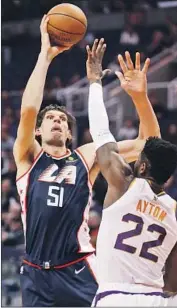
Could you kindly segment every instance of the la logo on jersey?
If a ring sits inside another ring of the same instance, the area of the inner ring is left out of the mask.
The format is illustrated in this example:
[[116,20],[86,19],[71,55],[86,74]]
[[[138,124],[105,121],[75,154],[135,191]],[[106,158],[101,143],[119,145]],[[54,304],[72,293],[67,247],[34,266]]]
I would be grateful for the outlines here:
[[76,181],[76,166],[66,166],[59,171],[58,166],[55,164],[51,164],[40,176],[38,179],[40,181],[55,183],[61,184],[64,180],[65,182],[65,183],[74,185]]

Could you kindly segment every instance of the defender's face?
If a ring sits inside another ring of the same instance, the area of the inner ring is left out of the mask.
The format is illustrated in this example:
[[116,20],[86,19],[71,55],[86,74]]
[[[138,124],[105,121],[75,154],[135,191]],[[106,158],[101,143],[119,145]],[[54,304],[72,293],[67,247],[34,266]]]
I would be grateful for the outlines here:
[[37,131],[37,135],[41,135],[42,140],[42,144],[47,143],[45,144],[56,146],[62,146],[66,144],[67,139],[71,139],[71,133],[68,127],[68,122],[67,115],[64,113],[60,111],[56,110],[47,111],[43,119],[41,126]]

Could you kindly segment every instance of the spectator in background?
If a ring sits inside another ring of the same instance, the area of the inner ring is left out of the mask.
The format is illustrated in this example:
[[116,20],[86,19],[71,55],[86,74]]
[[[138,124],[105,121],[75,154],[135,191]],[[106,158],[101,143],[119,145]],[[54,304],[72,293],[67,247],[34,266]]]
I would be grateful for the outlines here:
[[13,198],[13,202],[11,201],[9,209],[9,213],[11,214],[14,219],[18,219],[20,217],[21,211],[21,207],[19,203],[14,199]]
[[45,88],[45,99],[48,100],[52,99],[56,99],[56,98],[58,91],[63,89],[64,88],[63,83],[60,77],[58,76],[54,76],[51,80],[47,82],[47,84]]
[[125,48],[123,49],[127,49],[129,50],[133,45],[133,47],[137,47],[138,46],[140,42],[140,38],[138,33],[136,32],[131,24],[127,24],[123,30],[122,31],[120,35],[120,45],[123,45],[121,46]]
[[70,79],[68,83],[68,86],[72,86],[73,85],[80,80],[81,80],[81,76],[77,73],[73,75]]
[[147,0],[147,1],[151,7],[152,8],[157,8],[158,6],[157,2],[158,4],[158,0]]
[[165,107],[160,103],[156,96],[155,92],[151,92],[150,94],[149,92],[149,99],[152,105],[154,111],[156,115],[158,120],[163,120],[167,115],[167,111]]
[[84,38],[78,43],[78,45],[82,51],[83,50],[85,53],[85,49],[87,45],[92,45],[94,41],[95,37],[93,33],[88,31]]
[[[127,14],[128,22],[130,24],[134,27],[140,27],[144,25],[146,20],[145,15],[146,17],[145,13],[145,9],[144,11],[143,9],[138,7],[138,10],[137,8],[133,11],[132,11]],[[132,3],[133,7],[135,4],[134,2],[134,4]]]
[[6,45],[7,46],[3,46],[2,51],[3,62],[6,66],[10,64],[11,63],[12,55],[12,51],[11,47]]
[[11,103],[9,95],[7,91],[2,91],[1,95],[2,103],[3,101],[2,108],[2,112],[4,109],[3,107],[8,106],[10,106],[10,102]]
[[132,120],[131,119],[127,119],[126,121],[125,119],[124,125],[120,128],[118,136],[118,139],[121,140],[134,139],[137,135],[137,130],[134,125]]
[[49,86],[51,90],[53,89],[57,89],[58,90],[63,88],[63,86],[61,78],[58,76],[54,76],[51,81],[50,84],[50,86]]
[[4,105],[3,112],[3,122],[6,122],[10,128],[10,126],[11,126],[13,122],[14,114],[12,107],[10,105],[6,105],[5,107]]
[[10,178],[4,178],[2,182],[2,194],[1,198],[2,204],[2,241],[3,245],[15,245],[22,244],[24,243],[24,239],[20,215],[21,211],[21,207],[18,201],[17,200],[17,196],[15,188],[12,184]]
[[158,53],[160,53],[163,49],[165,45],[165,38],[163,32],[159,30],[155,30],[152,35],[151,42],[149,46],[147,48],[147,53],[149,57],[152,57]]
[[14,141],[14,139],[11,135],[10,137],[9,130],[9,125],[4,121],[2,121],[1,132],[1,149],[4,151],[12,151],[15,139]]
[[147,11],[151,9],[151,7],[150,3],[147,2],[149,1],[142,0],[138,0],[140,1],[136,1],[134,5],[134,10],[141,10],[139,9],[146,10]]
[[168,140],[169,141],[172,143],[177,145],[177,125],[173,123],[169,124],[169,125],[165,134],[164,135],[164,139]]
[[166,40],[168,46],[169,46],[177,42],[177,23],[175,23],[169,18],[167,18],[166,21],[166,31],[167,29]]
[[9,153],[9,169],[7,174],[7,178],[8,177],[11,179],[12,185],[15,185],[16,181],[16,166],[13,155],[11,154],[13,153]]
[[10,219],[9,224],[4,227],[3,226],[2,233],[2,241],[3,245],[8,245],[10,246],[23,244],[24,242],[24,237],[22,229],[21,220],[19,217],[17,218],[11,218],[11,221]]
[[2,178],[4,176],[9,172],[10,164],[9,160],[5,151],[2,151],[1,156],[1,174]]
[[13,188],[12,183],[9,177],[2,179],[1,194],[1,202],[2,212],[8,212],[11,205],[15,203],[16,203],[16,191],[14,187]]
[[121,0],[112,0],[110,3],[110,7],[112,12],[121,12],[126,10],[125,1]]
[[90,11],[94,12],[95,13],[102,13],[104,12],[106,14],[110,13],[110,0],[100,0],[102,1],[98,0],[100,1],[96,0],[98,1],[93,0],[89,0],[89,5]]
[[20,117],[20,109],[15,105],[15,101],[14,103],[13,114],[13,120],[11,126],[10,124],[9,134],[15,139],[17,135],[17,128],[19,123]]
[[119,71],[120,69],[120,67],[118,63],[118,58],[117,60],[118,55],[116,55],[113,59],[108,65],[107,68],[110,69],[112,74],[116,73],[115,72],[115,71]]

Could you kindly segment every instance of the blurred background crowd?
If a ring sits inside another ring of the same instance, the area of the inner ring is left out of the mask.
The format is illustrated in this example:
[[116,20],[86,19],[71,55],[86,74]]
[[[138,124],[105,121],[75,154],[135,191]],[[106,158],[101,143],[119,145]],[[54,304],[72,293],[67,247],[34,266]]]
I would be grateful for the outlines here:
[[[58,57],[50,67],[45,89],[43,106],[57,101],[58,104],[68,106],[68,88],[75,89],[74,95],[69,101],[77,120],[77,131],[75,135],[75,147],[92,141],[89,133],[87,113],[81,111],[82,100],[78,99],[79,94],[85,86],[84,82],[80,89],[78,84],[85,76],[86,44],[92,44],[95,37],[104,37],[108,46],[108,50],[105,56],[104,65],[114,71],[118,69],[117,54],[129,50],[133,56],[136,50],[141,52],[142,62],[147,56],[152,58],[169,49],[177,42],[177,24],[174,16],[177,16],[177,7],[170,1],[142,0],[136,1],[110,0],[84,1],[67,1],[79,5],[86,13],[90,20],[97,20],[94,26],[90,23],[86,36],[80,43],[69,51]],[[20,215],[21,209],[15,183],[16,169],[12,152],[14,141],[16,137],[20,114],[21,97],[25,86],[35,64],[40,48],[40,40],[38,27],[30,31],[29,24],[37,22],[37,27],[41,17],[53,6],[61,2],[56,0],[33,1],[11,0],[2,0],[2,106],[1,147],[2,153],[1,162],[2,184],[1,199],[2,205],[1,209],[2,235],[2,266],[3,306],[19,305],[20,301],[18,276],[21,256],[24,249],[24,239]],[[160,124],[162,137],[177,145],[177,81],[174,87],[175,98],[165,93],[165,100],[163,89],[156,90],[156,86],[152,86],[149,92],[149,97]],[[103,201],[108,186],[101,175],[99,175],[94,186],[92,203],[89,222],[92,243],[96,246],[96,239],[101,217]],[[121,117],[121,124],[118,129],[113,129],[117,140],[122,140],[136,138],[138,134],[138,123],[137,118],[134,114]],[[177,201],[177,170],[166,184],[164,189]],[[106,31],[101,24],[105,17],[119,19],[123,22],[116,27],[116,22]],[[165,80],[166,84],[177,77],[177,56],[173,61],[169,58],[173,70],[170,79]],[[119,103],[118,83],[117,81],[116,91],[112,91],[111,97],[114,96],[113,106]],[[104,82],[105,86],[115,83],[115,75],[111,74]],[[160,17],[152,22],[150,15]],[[159,74],[157,82],[162,82]],[[173,108],[170,107],[173,99]],[[163,59],[159,58],[162,64]]]

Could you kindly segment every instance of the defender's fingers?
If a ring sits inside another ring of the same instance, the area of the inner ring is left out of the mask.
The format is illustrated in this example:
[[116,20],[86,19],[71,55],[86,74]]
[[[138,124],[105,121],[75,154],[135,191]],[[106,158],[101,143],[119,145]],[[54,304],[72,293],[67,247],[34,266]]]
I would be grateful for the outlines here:
[[86,46],[86,48],[89,62],[91,60],[92,54],[91,50],[89,45]]
[[135,68],[136,70],[140,70],[141,69],[140,60],[140,53],[138,52],[136,52],[136,57],[135,64]]
[[96,51],[98,44],[98,39],[95,39],[94,42],[92,49],[92,55],[95,56]]
[[143,71],[146,75],[150,64],[150,60],[151,59],[147,58],[144,64],[142,71],[142,73]]
[[97,44],[96,54],[99,58],[104,42],[104,38],[101,38],[99,41],[98,46]]
[[101,51],[100,52],[100,60],[102,60],[105,52],[106,50],[107,45],[105,43],[102,47]]
[[104,70],[103,70],[102,74],[102,78],[111,73],[111,70],[110,69],[106,69]]
[[129,52],[127,51],[126,50],[125,55],[128,69],[130,70],[134,70],[134,66]]
[[121,68],[124,74],[128,71],[126,70],[128,70],[126,65],[123,59],[122,55],[119,54],[118,56],[118,60]]
[[90,55],[91,55],[91,50],[89,45],[86,46],[87,54]]

